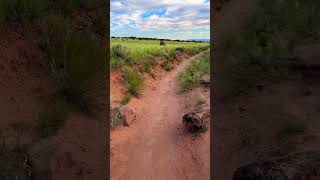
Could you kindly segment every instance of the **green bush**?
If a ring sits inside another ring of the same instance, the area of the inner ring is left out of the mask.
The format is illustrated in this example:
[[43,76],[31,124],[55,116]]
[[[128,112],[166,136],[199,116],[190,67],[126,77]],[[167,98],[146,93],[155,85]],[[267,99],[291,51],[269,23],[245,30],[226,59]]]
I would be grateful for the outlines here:
[[128,64],[130,65],[131,63],[130,58],[130,53],[129,49],[125,46],[119,44],[112,47],[111,50],[110,57],[111,55],[110,62],[110,67],[113,69],[121,68],[123,65]]
[[129,52],[130,53],[128,48],[126,46],[119,44],[116,45],[111,48],[111,57],[115,59],[118,59],[127,60],[129,56]]
[[204,75],[209,74],[210,64],[209,59],[210,61],[209,55],[209,51],[205,51],[203,55],[196,59],[190,62],[190,63],[183,71],[179,72],[177,77],[178,83],[179,88],[181,92],[188,90],[197,85],[198,85],[200,80]]
[[143,76],[133,70],[132,68],[128,67],[124,67],[123,70],[123,78],[126,84],[128,89],[128,93],[134,96],[138,96],[141,89],[143,85],[144,80]]
[[52,74],[57,80],[59,83],[61,91],[70,97],[75,100],[80,99],[86,92],[89,88],[86,85],[88,81],[96,78],[99,73],[105,70],[107,61],[105,60],[106,52],[102,46],[95,45],[94,41],[89,38],[89,35],[83,32],[74,32],[67,22],[63,18],[55,16],[51,16],[46,19],[44,41],[43,45],[45,54],[44,60],[48,65]]
[[183,53],[185,49],[181,47],[177,47],[175,50],[175,51],[180,52],[182,53],[182,51]]
[[131,95],[127,93],[122,97],[121,104],[124,105],[128,104],[131,98]]
[[173,66],[168,62],[170,61],[166,60],[165,61],[161,63],[161,67],[165,70],[167,71],[171,71],[173,68]]

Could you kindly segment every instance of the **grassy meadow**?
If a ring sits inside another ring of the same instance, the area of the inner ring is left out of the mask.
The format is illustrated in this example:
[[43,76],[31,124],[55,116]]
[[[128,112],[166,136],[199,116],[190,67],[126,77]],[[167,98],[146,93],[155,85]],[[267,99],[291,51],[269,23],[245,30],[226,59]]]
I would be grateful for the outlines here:
[[161,40],[157,39],[127,38],[111,38],[111,43],[110,64],[111,70],[118,70],[122,71],[123,75],[123,81],[127,87],[127,93],[123,97],[122,103],[125,104],[129,102],[131,96],[138,96],[139,92],[143,85],[144,80],[143,77],[143,73],[149,73],[156,65],[160,63],[160,65],[164,70],[169,71],[173,68],[173,62],[176,60],[180,60],[178,55],[186,54],[192,56],[206,50],[210,47],[209,43],[199,42],[173,41],[168,40],[164,40],[164,45],[160,45]]
[[164,41],[166,45],[162,46],[160,44],[160,40],[141,40],[137,39],[117,38],[111,38],[111,68],[117,68],[123,65],[129,65],[136,64],[140,65],[144,63],[144,60],[153,58],[158,57],[163,57],[169,59],[174,59],[178,53],[182,53],[184,52],[190,54],[188,55],[193,55],[198,53],[209,48],[209,43],[184,42],[170,41]]

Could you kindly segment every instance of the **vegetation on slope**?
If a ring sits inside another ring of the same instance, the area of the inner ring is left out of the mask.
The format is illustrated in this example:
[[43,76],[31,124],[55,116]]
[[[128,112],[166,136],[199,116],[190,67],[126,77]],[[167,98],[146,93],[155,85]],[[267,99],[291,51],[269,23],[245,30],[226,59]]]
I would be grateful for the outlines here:
[[190,64],[182,71],[178,74],[177,78],[180,91],[186,91],[191,89],[194,87],[199,85],[200,81],[201,78],[205,75],[209,75],[210,67],[210,51],[206,51],[198,58],[190,62]]
[[222,57],[219,57],[215,64],[216,74],[218,74],[215,79],[216,95],[220,97],[225,98],[238,95],[242,92],[253,86],[256,82],[266,80],[277,80],[288,77],[288,58],[293,48],[302,40],[308,38],[315,38],[319,37],[320,27],[320,23],[318,20],[320,16],[320,2],[312,1],[292,0],[288,1],[274,0],[266,1],[260,0],[256,11],[248,20],[247,24],[241,34],[226,36],[224,42],[221,44],[223,53]]
[[[106,66],[105,51],[103,47],[98,45],[89,38],[89,34],[84,32],[75,32],[69,24],[63,18],[56,16],[51,16],[46,19],[44,38],[43,36],[43,44],[45,55],[44,60],[49,67],[52,74],[57,80],[60,86],[60,91],[67,95],[73,102],[82,98],[88,89],[86,86],[86,82],[96,76],[99,72],[104,71]],[[79,102],[80,104],[85,102]]]
[[[41,41],[39,45],[43,51],[42,57],[44,64],[46,64],[51,75],[56,81],[58,87],[57,98],[62,100],[64,103],[57,103],[50,105],[48,111],[40,113],[39,127],[42,135],[47,136],[51,135],[63,125],[64,118],[67,113],[64,104],[69,103],[80,108],[81,111],[89,111],[89,95],[92,88],[92,81],[101,80],[101,74],[105,74],[107,65],[105,48],[94,39],[93,36],[104,34],[106,30],[104,15],[105,2],[94,0],[69,0],[67,1],[61,0],[3,0],[0,3],[0,26],[6,26],[16,23],[30,27],[41,27],[43,30],[40,35]],[[77,10],[81,10],[81,12],[86,13],[92,12],[96,15],[90,17],[93,23],[79,31],[73,25],[72,16]],[[103,81],[97,82],[103,84]]]
[[[134,65],[132,64],[141,65],[144,63],[146,59],[151,59],[151,60],[155,57],[162,57],[168,59],[172,59],[176,58],[176,54],[182,52],[186,53],[190,55],[194,55],[209,48],[209,43],[180,42],[172,41],[165,41],[165,46],[160,46],[160,40],[136,40],[121,38],[123,39],[117,39],[113,38],[115,39],[111,39],[111,61],[110,59],[111,68],[118,68],[124,65]],[[121,56],[118,55],[121,54]]]
[[[122,104],[127,104],[132,96],[138,96],[139,92],[143,85],[143,73],[149,73],[158,63],[164,70],[169,71],[173,68],[173,63],[182,53],[190,55],[194,55],[209,48],[209,44],[207,43],[184,42],[178,41],[164,41],[166,45],[160,45],[161,40],[151,39],[147,39],[138,38],[140,39],[124,38],[112,38],[111,43],[110,64],[111,70],[118,69],[122,71],[123,75],[123,80],[127,87],[127,92],[124,96],[122,100]],[[157,62],[157,60],[161,60],[161,62]]]

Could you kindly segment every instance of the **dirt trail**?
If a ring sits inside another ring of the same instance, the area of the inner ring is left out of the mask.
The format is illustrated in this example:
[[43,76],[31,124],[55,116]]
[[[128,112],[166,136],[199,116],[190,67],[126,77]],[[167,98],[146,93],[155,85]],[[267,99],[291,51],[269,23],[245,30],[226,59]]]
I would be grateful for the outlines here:
[[149,86],[145,89],[142,96],[138,99],[133,99],[128,105],[128,107],[134,109],[136,116],[136,121],[128,127],[119,127],[111,132],[111,180],[163,180],[167,179],[174,180],[184,180],[188,179],[197,180],[204,180],[209,179],[209,139],[206,143],[203,139],[208,139],[210,135],[204,136],[207,138],[202,138],[196,142],[186,133],[181,129],[181,123],[182,117],[186,111],[186,107],[183,105],[185,100],[184,96],[177,94],[176,77],[177,73],[183,69],[193,57],[188,60],[183,61],[178,67],[170,72],[160,80]]

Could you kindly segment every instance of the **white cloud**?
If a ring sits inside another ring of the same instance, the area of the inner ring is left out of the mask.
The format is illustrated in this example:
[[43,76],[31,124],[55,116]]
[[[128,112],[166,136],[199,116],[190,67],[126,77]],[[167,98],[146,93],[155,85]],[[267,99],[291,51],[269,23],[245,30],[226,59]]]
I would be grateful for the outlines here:
[[160,31],[179,30],[208,29],[209,32],[210,22],[210,4],[203,1],[205,0],[111,0],[111,12],[110,16],[111,20],[111,34],[113,30],[131,28],[136,28],[137,31],[151,31],[155,30]]

